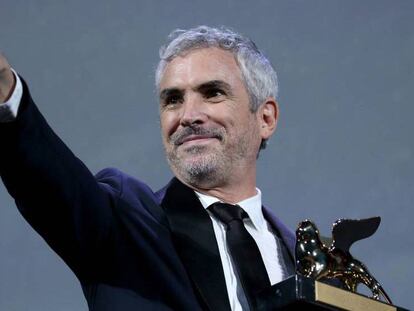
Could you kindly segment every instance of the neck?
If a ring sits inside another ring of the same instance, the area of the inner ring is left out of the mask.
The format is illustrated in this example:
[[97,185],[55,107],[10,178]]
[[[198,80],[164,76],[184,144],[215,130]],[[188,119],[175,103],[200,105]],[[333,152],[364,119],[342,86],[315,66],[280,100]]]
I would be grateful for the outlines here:
[[236,174],[227,180],[219,182],[209,181],[204,183],[200,182],[196,184],[188,182],[178,176],[176,177],[183,183],[194,190],[207,195],[213,196],[226,203],[234,204],[251,197],[256,195],[256,171],[254,167],[251,173],[244,170],[238,170],[239,174]]

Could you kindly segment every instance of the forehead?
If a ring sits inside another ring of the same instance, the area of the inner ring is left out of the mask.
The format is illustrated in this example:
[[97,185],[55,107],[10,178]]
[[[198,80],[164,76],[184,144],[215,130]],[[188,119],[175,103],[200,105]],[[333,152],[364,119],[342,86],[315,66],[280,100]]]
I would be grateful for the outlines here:
[[160,82],[160,90],[172,87],[183,88],[195,86],[213,80],[221,80],[226,82],[231,85],[235,86],[239,84],[243,84],[241,72],[233,54],[228,51],[212,47],[214,48],[209,48],[197,49],[182,56],[177,56],[170,62],[166,66]]

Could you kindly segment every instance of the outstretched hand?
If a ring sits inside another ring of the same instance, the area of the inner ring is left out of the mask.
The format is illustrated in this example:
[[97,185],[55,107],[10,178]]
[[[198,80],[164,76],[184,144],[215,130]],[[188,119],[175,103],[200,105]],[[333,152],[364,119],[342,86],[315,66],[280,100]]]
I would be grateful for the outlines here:
[[10,66],[7,60],[1,52],[0,55],[0,104],[6,102],[12,93],[15,85],[15,78]]

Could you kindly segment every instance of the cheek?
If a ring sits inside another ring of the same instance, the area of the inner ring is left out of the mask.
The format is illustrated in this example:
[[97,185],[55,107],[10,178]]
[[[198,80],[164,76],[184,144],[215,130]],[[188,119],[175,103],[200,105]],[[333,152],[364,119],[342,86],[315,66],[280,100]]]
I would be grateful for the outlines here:
[[174,132],[176,128],[178,123],[177,123],[176,119],[173,114],[169,113],[162,113],[160,116],[160,120],[161,130],[162,136],[164,140],[167,140],[170,135]]

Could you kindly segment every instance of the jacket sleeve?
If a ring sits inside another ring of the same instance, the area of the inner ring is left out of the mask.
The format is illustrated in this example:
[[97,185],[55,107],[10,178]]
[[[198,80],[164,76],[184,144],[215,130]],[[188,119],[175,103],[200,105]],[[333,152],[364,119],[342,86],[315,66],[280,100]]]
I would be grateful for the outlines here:
[[51,129],[31,99],[27,85],[22,78],[23,88],[23,93],[17,117],[14,121],[0,124],[0,175],[9,193],[13,197],[20,212],[31,225],[62,258],[79,277],[86,278],[92,274],[97,262],[102,254],[102,246],[110,231],[112,218],[112,208],[115,197],[101,186],[81,161],[77,158],[73,154]]

